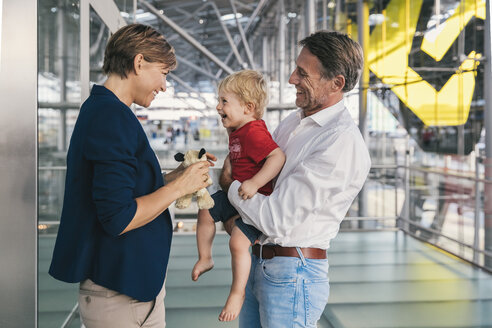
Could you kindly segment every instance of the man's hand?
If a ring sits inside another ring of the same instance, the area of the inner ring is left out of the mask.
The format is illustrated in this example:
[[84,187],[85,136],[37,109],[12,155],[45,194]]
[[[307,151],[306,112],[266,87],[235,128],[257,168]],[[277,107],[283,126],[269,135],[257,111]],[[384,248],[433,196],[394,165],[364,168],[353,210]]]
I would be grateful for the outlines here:
[[238,191],[239,196],[244,200],[248,199],[254,196],[260,187],[251,179],[249,179],[244,181],[243,182],[239,188]]
[[234,180],[232,178],[232,170],[230,160],[228,155],[224,161],[224,162],[221,174],[219,179],[219,183],[222,189],[225,193],[227,193],[230,186]]

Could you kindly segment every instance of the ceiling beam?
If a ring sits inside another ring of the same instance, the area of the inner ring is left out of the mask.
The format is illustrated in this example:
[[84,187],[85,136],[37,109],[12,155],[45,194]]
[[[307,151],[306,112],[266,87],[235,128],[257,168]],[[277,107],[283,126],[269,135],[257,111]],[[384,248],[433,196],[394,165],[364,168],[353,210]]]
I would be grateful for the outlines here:
[[218,58],[206,48],[204,47],[194,38],[170,19],[170,18],[163,14],[148,2],[144,0],[139,0],[140,3],[149,9],[151,12],[162,20],[180,35],[184,39],[190,43],[193,46],[221,68],[230,74],[234,72],[231,68]]
[[243,44],[250,66],[253,69],[255,69],[255,66],[252,54],[244,31],[239,21],[236,8],[235,5],[234,0],[230,0],[231,7],[235,18],[237,27],[239,31]]
[[178,63],[181,63],[206,76],[214,80],[218,80],[218,78],[216,76],[202,68],[183,57],[176,55],[176,57],[178,61]]

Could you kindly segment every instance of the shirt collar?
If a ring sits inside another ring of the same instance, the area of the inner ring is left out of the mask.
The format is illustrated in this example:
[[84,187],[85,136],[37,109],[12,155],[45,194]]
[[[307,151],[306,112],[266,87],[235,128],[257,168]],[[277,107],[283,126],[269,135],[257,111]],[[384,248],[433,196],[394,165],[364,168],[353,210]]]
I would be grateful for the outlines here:
[[345,109],[344,100],[342,98],[339,102],[331,106],[325,108],[312,115],[305,117],[302,109],[299,109],[297,113],[299,120],[302,120],[303,118],[307,118],[318,124],[319,126],[323,126],[337,118],[341,112]]

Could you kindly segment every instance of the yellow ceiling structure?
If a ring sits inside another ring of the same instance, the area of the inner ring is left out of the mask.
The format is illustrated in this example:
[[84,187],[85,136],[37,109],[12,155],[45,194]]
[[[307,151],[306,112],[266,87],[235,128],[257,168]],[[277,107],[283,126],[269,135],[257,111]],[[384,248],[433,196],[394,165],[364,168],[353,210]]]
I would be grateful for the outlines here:
[[[407,107],[428,126],[444,126],[461,125],[467,122],[475,86],[476,69],[481,55],[472,50],[456,71],[439,91],[426,81],[408,65],[408,59],[411,49],[423,1],[419,0],[392,0],[384,12],[384,22],[376,26],[370,36],[368,56],[369,69],[384,83],[390,86],[392,90]],[[464,0],[458,6],[453,15],[444,22],[437,25],[425,34],[421,49],[437,61],[441,60],[469,21],[474,16],[485,20],[485,0]]]

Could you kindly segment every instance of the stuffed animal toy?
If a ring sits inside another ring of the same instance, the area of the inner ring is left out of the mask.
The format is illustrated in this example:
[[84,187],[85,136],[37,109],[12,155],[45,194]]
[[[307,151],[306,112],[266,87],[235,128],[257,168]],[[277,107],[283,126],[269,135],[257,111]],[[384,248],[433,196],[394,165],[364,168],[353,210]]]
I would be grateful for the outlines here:
[[[195,195],[197,196],[197,203],[199,209],[209,209],[214,206],[214,202],[206,188],[202,188],[193,194],[189,194],[184,196],[177,199],[175,206],[180,209],[183,209],[187,207],[191,204],[192,196]],[[175,160],[182,162],[185,168],[199,161],[207,161],[206,152],[203,148],[199,151],[195,150],[188,150],[186,154],[178,153],[174,156]],[[207,182],[209,186],[212,184],[212,180],[209,175]]]

